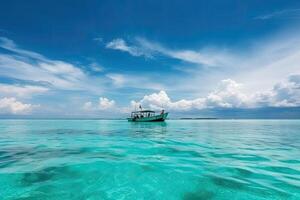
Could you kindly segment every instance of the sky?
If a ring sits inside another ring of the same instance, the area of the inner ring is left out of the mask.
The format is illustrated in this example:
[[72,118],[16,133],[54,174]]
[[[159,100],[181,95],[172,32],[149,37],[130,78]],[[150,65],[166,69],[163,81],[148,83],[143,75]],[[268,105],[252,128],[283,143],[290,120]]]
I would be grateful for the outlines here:
[[256,0],[232,1],[209,0],[183,1],[172,0],[158,1],[94,1],[79,1],[63,0],[45,1],[29,0],[25,1],[11,0],[2,0],[0,6],[0,118],[30,117],[39,118],[55,117],[70,118],[120,118],[125,117],[139,106],[155,110],[166,109],[170,114],[170,118],[185,117],[252,118],[300,118],[300,2],[296,0],[284,1],[275,0],[263,1]]

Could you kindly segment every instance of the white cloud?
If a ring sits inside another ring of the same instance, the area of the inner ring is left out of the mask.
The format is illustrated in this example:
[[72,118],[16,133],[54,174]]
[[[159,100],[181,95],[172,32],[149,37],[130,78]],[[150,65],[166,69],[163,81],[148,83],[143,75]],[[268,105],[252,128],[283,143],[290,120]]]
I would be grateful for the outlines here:
[[141,104],[141,105],[150,107],[152,109],[156,109],[161,108],[165,106],[169,107],[172,102],[168,96],[165,91],[161,91],[158,93],[154,93],[150,95],[145,95],[141,101],[137,104]]
[[200,50],[180,49],[173,49],[165,47],[160,44],[153,42],[147,40],[143,38],[136,38],[137,42],[140,47],[140,49],[144,49],[144,51],[147,51],[152,53],[153,54],[160,54],[176,59],[191,63],[208,66],[222,66],[222,67],[230,65],[233,61],[234,60],[234,56],[232,56],[228,53],[226,49],[217,48],[219,49],[217,50],[208,48]]
[[[122,39],[116,39],[107,44],[106,47],[130,53],[132,55],[150,57],[161,55],[180,60],[186,66],[193,67],[193,70],[185,74],[175,75],[171,73],[166,76],[153,75],[148,73],[142,76],[131,74],[110,73],[103,76],[116,89],[125,87],[137,89],[149,89],[161,92],[145,96],[141,101],[153,109],[158,109],[162,106],[172,110],[184,110],[223,107],[227,108],[267,106],[299,106],[299,89],[298,75],[291,76],[288,80],[278,83],[282,78],[293,74],[300,74],[300,38],[296,35],[283,34],[268,40],[263,40],[234,52],[220,48],[180,49],[172,48],[144,39],[138,38],[132,43],[126,42]],[[14,95],[19,97],[30,96],[34,94],[43,93],[51,89],[90,91],[98,94],[107,83],[86,74],[80,67],[64,61],[50,59],[40,54],[20,48],[12,41],[6,38],[0,38],[0,47],[10,51],[10,54],[0,52],[0,75],[39,86],[19,85],[10,85],[4,84],[0,85],[0,91],[5,97]],[[84,107],[88,110],[99,110],[100,103],[87,102]],[[92,63],[90,66],[93,71],[101,72],[101,66]],[[172,100],[165,91],[177,93],[182,96],[175,96],[177,100]],[[218,80],[223,80],[216,89],[212,89]],[[209,67],[203,68],[198,66],[217,66],[223,68]],[[181,99],[185,94],[192,95],[185,99]],[[107,99],[108,103],[112,101]]]
[[[271,37],[262,39],[247,43],[242,47],[236,48],[205,46],[198,49],[185,49],[171,48],[155,42],[142,38],[135,38],[130,46],[123,40],[127,47],[133,47],[141,52],[146,52],[153,57],[161,55],[180,60],[184,62],[176,65],[175,68],[185,72],[186,75],[180,77],[173,74],[165,77],[161,82],[171,86],[163,88],[170,90],[184,92],[202,93],[204,90],[211,89],[214,83],[229,77],[243,84],[247,93],[264,92],[274,85],[277,81],[291,74],[296,74],[300,73],[300,39],[298,30],[290,30],[281,33],[275,34]],[[176,82],[173,82],[174,78],[176,78]]]
[[217,51],[210,49],[206,49],[199,51],[192,50],[186,49],[181,50],[171,49],[163,46],[157,43],[147,40],[143,38],[138,38],[134,41],[134,45],[129,46],[125,40],[118,38],[110,42],[105,46],[108,48],[118,50],[126,52],[134,56],[143,56],[151,58],[156,54],[160,54],[169,57],[187,62],[197,64],[209,66],[219,66],[230,65],[230,64],[234,58],[224,50],[222,51],[219,50]]
[[27,97],[32,95],[34,94],[38,94],[47,92],[49,89],[45,87],[40,86],[28,85],[14,85],[4,84],[0,84],[0,97],[1,95],[12,96]]
[[151,58],[153,56],[148,51],[147,49],[132,45],[133,46],[129,46],[126,42],[126,41],[120,38],[117,38],[106,44],[106,48],[117,50],[129,53],[130,54],[133,56],[143,56],[147,58]]
[[101,110],[99,111],[110,110],[116,110],[115,105],[115,101],[104,97],[100,97],[98,103],[92,103],[91,101],[85,102],[82,108],[83,110],[88,111],[97,111]]
[[90,68],[95,72],[103,72],[104,71],[104,67],[95,62],[93,62],[90,64]]
[[[61,61],[52,61],[50,62],[40,62],[39,65],[40,68],[43,69],[49,73],[56,75],[60,75],[64,76],[69,79],[79,79],[84,77],[85,75],[83,71],[69,63],[68,63]],[[69,76],[66,76],[67,75]]]
[[87,75],[81,68],[69,63],[62,61],[49,59],[42,55],[35,52],[30,51],[19,48],[13,41],[6,38],[0,38],[0,47],[5,49],[11,52],[10,54],[0,53],[0,75],[14,79],[18,79],[24,81],[29,81],[33,82],[37,84],[43,83],[44,87],[46,84],[50,88],[66,90],[83,90],[98,93],[103,89],[98,86],[103,82],[97,78],[92,78]]
[[37,106],[35,106],[31,104],[26,104],[16,100],[16,98],[9,98],[5,97],[5,98],[0,99],[0,113],[5,114],[26,114],[32,111],[32,109]]
[[135,53],[132,49],[132,47],[129,47],[123,39],[118,38],[111,41],[112,42],[107,43],[106,48],[108,48],[118,50],[125,51],[133,54],[134,56],[135,54]]
[[175,112],[187,112],[193,110],[221,108],[246,108],[269,107],[289,107],[300,106],[300,75],[291,75],[286,79],[277,84],[270,90],[268,92],[262,93],[247,94],[244,90],[244,86],[231,79],[226,79],[221,81],[216,88],[216,89],[210,92],[206,95],[202,97],[191,99],[172,100],[164,90],[147,95],[138,101],[132,100],[129,107],[121,107],[117,106],[115,101],[104,97],[100,97],[98,102],[94,103],[90,101],[84,103],[82,108],[90,113],[102,111],[108,111],[111,113],[128,113],[133,110],[138,109],[140,104],[145,109],[150,108],[148,109],[159,110],[164,109]]
[[83,110],[89,111],[93,109],[93,105],[92,102],[88,101],[89,102],[85,102],[83,106]]
[[27,57],[32,58],[39,60],[47,60],[44,56],[38,53],[22,49],[17,46],[13,41],[9,39],[4,37],[0,37],[0,47],[1,47],[10,51],[16,53],[20,55],[23,55]]
[[275,85],[271,91],[266,92],[259,94],[256,95],[256,101],[258,105],[263,106],[287,107],[293,107],[300,106],[300,75],[292,75],[288,77],[288,79],[276,84]]
[[165,50],[165,51],[160,52],[173,58],[174,58],[188,62],[199,64],[204,64],[209,66],[213,66],[217,65],[213,59],[211,59],[207,56],[199,52],[196,52],[191,50],[173,51],[169,50]]
[[138,105],[143,105],[143,107],[148,107],[152,109],[157,110],[164,108],[171,110],[188,110],[192,108],[196,108],[200,109],[204,107],[205,99],[201,98],[196,99],[192,100],[187,100],[183,99],[178,101],[172,101],[169,97],[165,91],[159,91],[161,92],[150,94],[152,95],[145,95],[142,100],[138,102],[132,101],[131,104],[132,105],[136,107]]
[[149,108],[155,110],[159,110],[165,108],[163,109],[178,111],[185,111],[189,110],[193,108],[201,109],[205,107],[205,100],[204,98],[200,98],[192,100],[187,100],[183,99],[178,101],[172,101],[169,97],[165,91],[159,91],[161,92],[150,94],[151,95],[146,95],[139,101],[131,101],[132,110],[133,109],[138,108],[140,104],[144,108]]
[[249,97],[244,94],[241,90],[241,85],[232,80],[229,79],[221,81],[221,82],[217,89],[210,93],[204,98],[197,98],[192,100],[188,100],[184,99],[177,101],[172,101],[169,97],[165,91],[161,91],[158,93],[152,93],[154,94],[144,96],[142,100],[135,103],[141,104],[152,109],[160,109],[164,108],[172,110],[187,110],[194,109],[213,108],[218,107],[227,108],[242,107],[246,107],[250,105],[250,101]]
[[115,101],[114,100],[110,100],[104,97],[100,97],[99,100],[99,105],[98,105],[100,110],[106,110],[111,108],[115,105]]
[[225,79],[227,80],[222,80],[218,88],[207,96],[205,102],[207,107],[223,107],[228,108],[241,107],[245,107],[249,105],[249,97],[245,94],[242,91],[242,85],[230,79]]
[[55,63],[41,63],[37,64],[28,62],[26,58],[16,56],[0,54],[0,68],[1,70],[0,74],[3,76],[26,81],[32,81],[37,83],[43,83],[47,84],[52,87],[59,89],[71,90],[78,89],[82,86],[81,81],[79,81],[74,74],[63,73],[59,73],[59,70],[55,67],[62,68]]
[[258,16],[253,19],[266,20],[274,18],[282,18],[295,19],[299,19],[300,17],[300,9],[298,8],[294,9],[286,9],[278,11],[273,12],[268,14]]
[[125,78],[125,75],[121,74],[109,73],[111,74],[107,74],[106,76],[111,79],[113,84],[118,87],[124,86],[125,83],[129,81]]
[[233,80],[229,79],[223,80],[221,82],[215,90],[211,92],[205,97],[198,98],[190,100],[183,99],[176,101],[172,101],[165,91],[162,91],[148,95],[146,95],[139,101],[131,101],[131,105],[132,109],[136,108],[140,105],[151,109],[158,110],[164,108],[169,110],[180,111],[185,111],[193,109],[218,108],[247,108],[267,106],[272,107],[289,107],[300,106],[300,75],[293,75],[289,77],[289,79],[281,82],[275,85],[272,90],[264,93],[258,93],[251,95],[244,93],[242,85]]

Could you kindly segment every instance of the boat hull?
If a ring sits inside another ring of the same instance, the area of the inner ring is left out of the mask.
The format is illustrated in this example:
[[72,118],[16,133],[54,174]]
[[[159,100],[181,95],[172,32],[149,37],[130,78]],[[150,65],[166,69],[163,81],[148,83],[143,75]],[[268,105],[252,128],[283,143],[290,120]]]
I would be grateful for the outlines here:
[[150,117],[136,118],[127,118],[129,122],[160,122],[165,121],[166,117],[167,119],[168,113],[163,113],[165,114],[162,114]]

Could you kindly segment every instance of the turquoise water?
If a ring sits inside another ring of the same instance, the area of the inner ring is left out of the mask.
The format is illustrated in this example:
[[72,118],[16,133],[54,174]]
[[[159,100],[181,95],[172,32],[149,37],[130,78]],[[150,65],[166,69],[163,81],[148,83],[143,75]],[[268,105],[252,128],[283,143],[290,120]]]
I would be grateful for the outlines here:
[[300,199],[300,120],[216,120],[190,121],[170,120],[165,123],[131,123],[119,120],[0,120],[0,199],[113,199],[181,199],[185,200],[202,199]]

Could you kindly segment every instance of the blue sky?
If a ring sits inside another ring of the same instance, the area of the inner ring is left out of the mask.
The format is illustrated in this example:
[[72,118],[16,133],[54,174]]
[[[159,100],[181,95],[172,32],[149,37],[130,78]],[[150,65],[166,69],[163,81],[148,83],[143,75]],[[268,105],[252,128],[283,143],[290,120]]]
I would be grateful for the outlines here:
[[157,110],[164,108],[170,111],[172,117],[189,116],[214,117],[277,118],[281,117],[292,118],[300,118],[300,1],[292,1],[146,1],[16,1],[1,1],[0,12],[0,117],[124,117],[138,105]]

